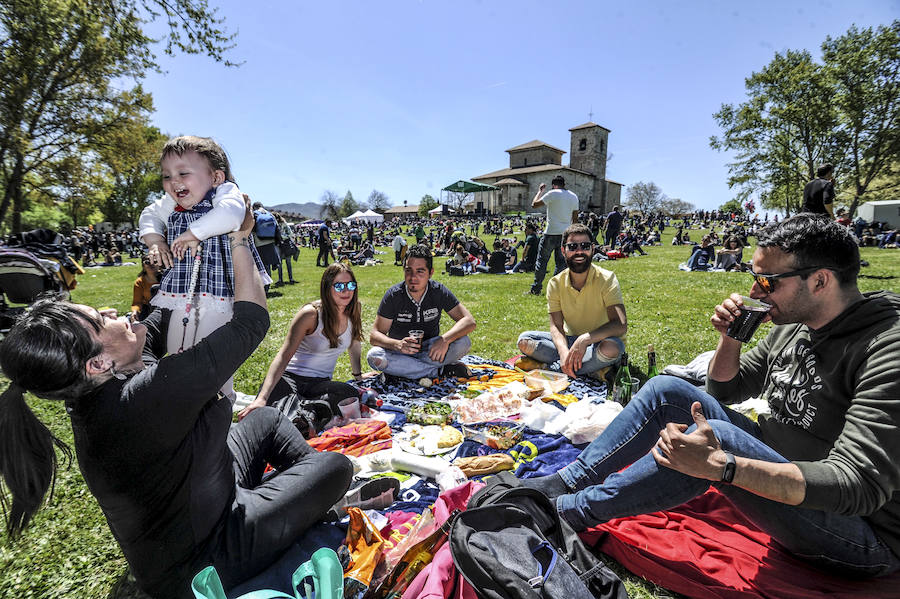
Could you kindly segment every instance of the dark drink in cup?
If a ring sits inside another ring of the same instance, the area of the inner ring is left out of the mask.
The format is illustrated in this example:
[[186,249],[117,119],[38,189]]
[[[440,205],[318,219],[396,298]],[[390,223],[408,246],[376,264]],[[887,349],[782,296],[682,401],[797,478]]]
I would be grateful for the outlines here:
[[728,336],[745,343],[750,340],[768,313],[770,309],[769,305],[754,299],[742,295],[743,305],[739,306],[740,313],[731,324],[728,328],[726,332]]

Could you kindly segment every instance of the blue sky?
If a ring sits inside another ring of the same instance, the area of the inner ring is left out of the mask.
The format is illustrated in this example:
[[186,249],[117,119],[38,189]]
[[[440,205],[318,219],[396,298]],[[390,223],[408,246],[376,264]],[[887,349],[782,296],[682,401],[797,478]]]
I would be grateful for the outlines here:
[[344,195],[348,188],[360,202],[375,188],[387,194],[392,204],[416,204],[425,193],[438,197],[441,188],[461,178],[469,178],[508,166],[506,149],[536,138],[568,151],[569,128],[591,120],[610,129],[608,178],[626,184],[653,180],[669,197],[678,197],[706,209],[715,208],[735,195],[726,184],[728,155],[709,149],[709,136],[720,134],[712,116],[723,103],[739,103],[745,98],[744,79],[771,61],[777,51],[806,48],[818,59],[824,37],[841,35],[850,26],[885,25],[900,14],[900,0],[839,2],[760,1],[751,3],[699,1],[663,2],[411,1],[295,2],[211,0],[239,37],[229,57],[245,64],[231,69],[198,56],[161,57],[165,75],[150,74],[144,85],[156,102],[152,122],[168,134],[212,135],[228,150],[240,188],[266,205],[319,200],[325,189]]

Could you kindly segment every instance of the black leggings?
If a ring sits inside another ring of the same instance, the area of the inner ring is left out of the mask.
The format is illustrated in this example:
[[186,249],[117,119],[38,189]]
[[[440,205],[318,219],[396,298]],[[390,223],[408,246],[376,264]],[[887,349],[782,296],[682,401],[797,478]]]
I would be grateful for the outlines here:
[[[253,411],[229,432],[227,444],[234,457],[234,471],[237,487],[236,496],[217,541],[211,548],[210,562],[216,567],[225,587],[229,588],[254,576],[277,560],[309,527],[318,522],[349,488],[353,473],[352,463],[344,455],[332,452],[318,452],[309,446],[291,422],[276,409],[265,407]],[[278,473],[262,482],[266,464],[271,464]]]
[[329,403],[335,416],[340,414],[338,403],[343,399],[350,397],[359,397],[359,392],[355,387],[347,383],[334,381],[324,377],[307,377],[285,372],[273,388],[268,398],[267,405],[282,408],[282,401],[290,395],[295,394],[306,400],[323,399]]

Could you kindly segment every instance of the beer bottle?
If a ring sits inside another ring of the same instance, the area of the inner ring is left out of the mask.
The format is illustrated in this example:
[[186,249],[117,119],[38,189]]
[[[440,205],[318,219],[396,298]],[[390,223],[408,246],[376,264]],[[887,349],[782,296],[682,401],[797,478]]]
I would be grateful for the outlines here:
[[647,375],[648,379],[658,375],[659,373],[656,361],[656,355],[655,350],[653,344],[649,344],[647,348],[648,354],[648,368]]
[[624,406],[630,401],[632,390],[632,385],[630,371],[628,364],[628,356],[627,352],[623,352],[620,365],[614,382],[613,393],[613,399]]

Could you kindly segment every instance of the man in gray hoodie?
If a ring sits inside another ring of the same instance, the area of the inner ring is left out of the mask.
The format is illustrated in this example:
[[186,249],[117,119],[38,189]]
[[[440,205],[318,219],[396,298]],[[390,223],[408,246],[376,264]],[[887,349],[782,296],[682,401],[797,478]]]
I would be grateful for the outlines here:
[[[727,328],[740,313],[741,296],[735,293],[716,307],[710,322],[721,335],[709,368],[706,393],[675,377],[654,377],[573,463],[551,476],[522,481],[555,498],[560,515],[578,531],[613,518],[672,508],[716,486],[746,515],[792,554],[838,573],[856,577],[885,575],[900,569],[900,378],[900,295],[885,291],[862,293],[858,290],[859,250],[848,229],[818,215],[800,214],[762,230],[753,259],[751,296],[772,306],[766,318],[776,325],[753,349],[741,354],[742,343],[726,335]],[[757,423],[723,406],[753,396],[766,400],[772,412]]]

